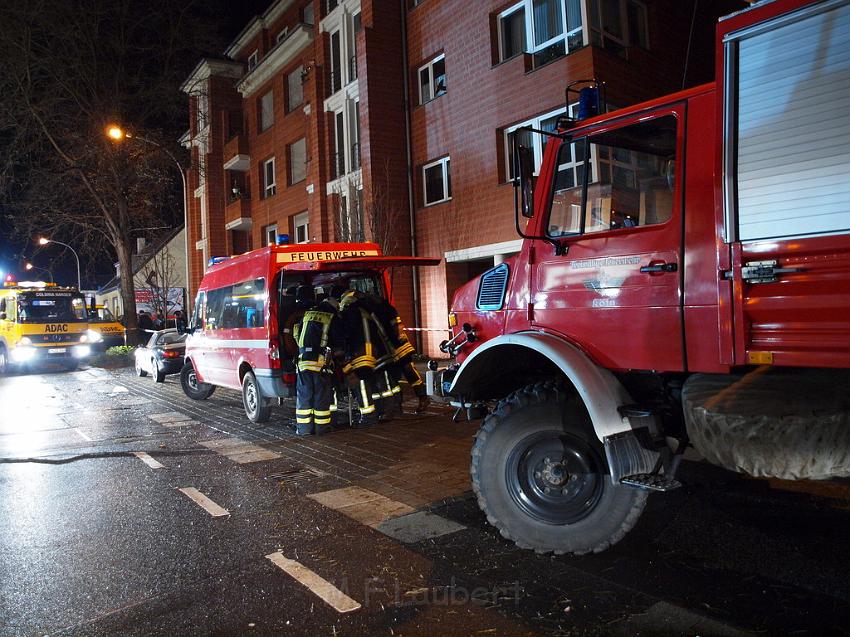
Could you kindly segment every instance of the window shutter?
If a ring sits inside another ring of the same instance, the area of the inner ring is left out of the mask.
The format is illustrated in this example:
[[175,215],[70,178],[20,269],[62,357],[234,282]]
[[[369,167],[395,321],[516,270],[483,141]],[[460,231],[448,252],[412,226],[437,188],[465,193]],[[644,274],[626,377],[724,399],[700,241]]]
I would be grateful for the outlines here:
[[738,139],[737,172],[739,239],[750,240],[850,231],[850,5],[844,5],[750,35],[743,33],[738,45]]

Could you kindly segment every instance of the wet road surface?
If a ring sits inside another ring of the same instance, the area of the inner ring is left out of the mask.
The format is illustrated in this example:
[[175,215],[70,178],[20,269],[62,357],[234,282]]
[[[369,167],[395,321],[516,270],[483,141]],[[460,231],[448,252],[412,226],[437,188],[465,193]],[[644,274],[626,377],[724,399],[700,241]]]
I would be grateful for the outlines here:
[[161,386],[129,372],[92,369],[69,373],[46,373],[0,377],[0,635],[354,634],[417,635],[640,635],[840,634],[850,632],[850,547],[847,542],[850,490],[845,484],[793,485],[747,480],[696,462],[683,464],[684,489],[652,499],[637,528],[612,550],[591,557],[546,557],[516,549],[487,524],[468,489],[467,463],[476,423],[451,423],[449,412],[436,407],[423,416],[408,415],[368,430],[342,430],[320,438],[300,439],[291,434],[290,407],[278,408],[267,425],[251,425],[243,415],[239,394],[219,389],[207,402],[188,401],[174,376]]

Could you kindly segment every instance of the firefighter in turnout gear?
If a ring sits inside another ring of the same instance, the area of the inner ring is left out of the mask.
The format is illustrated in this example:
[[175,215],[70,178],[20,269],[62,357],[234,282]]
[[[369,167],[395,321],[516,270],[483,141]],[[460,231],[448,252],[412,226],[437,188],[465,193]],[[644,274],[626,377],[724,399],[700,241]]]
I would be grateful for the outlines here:
[[342,371],[347,375],[353,375],[356,380],[356,392],[360,414],[359,426],[368,427],[375,423],[378,415],[376,401],[372,396],[377,362],[375,347],[375,327],[372,315],[364,305],[364,294],[349,289],[342,295],[339,306],[345,334],[346,350],[346,360]]
[[343,350],[344,340],[338,313],[338,303],[333,299],[328,298],[305,312],[300,325],[296,326],[296,341],[298,345],[298,356],[296,390],[296,433],[300,435],[321,434],[330,431],[333,424],[332,420],[331,405],[334,401],[333,374],[333,359]]
[[386,386],[389,391],[401,399],[399,380],[403,377],[413,390],[418,399],[416,413],[422,413],[426,408],[429,402],[426,394],[424,381],[413,363],[415,349],[409,340],[403,323],[395,307],[386,300],[380,297],[372,295],[369,300],[368,306],[373,315],[391,361],[386,368]]

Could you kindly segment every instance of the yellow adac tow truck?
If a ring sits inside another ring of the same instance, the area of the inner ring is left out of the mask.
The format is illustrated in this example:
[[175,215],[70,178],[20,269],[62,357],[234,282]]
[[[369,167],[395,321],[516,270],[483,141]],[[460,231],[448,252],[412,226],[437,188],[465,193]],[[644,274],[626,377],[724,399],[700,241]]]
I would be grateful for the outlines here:
[[90,335],[90,345],[96,350],[105,350],[114,346],[121,346],[126,344],[125,335],[126,331],[123,325],[117,320],[109,309],[103,305],[89,305],[88,312],[89,329],[93,334]]
[[66,288],[38,281],[28,282],[17,282],[8,277],[0,291],[0,375],[32,363],[45,362],[56,363],[69,370],[76,369],[80,361],[91,355],[91,341],[96,333],[89,331],[88,316],[84,298],[76,288]]

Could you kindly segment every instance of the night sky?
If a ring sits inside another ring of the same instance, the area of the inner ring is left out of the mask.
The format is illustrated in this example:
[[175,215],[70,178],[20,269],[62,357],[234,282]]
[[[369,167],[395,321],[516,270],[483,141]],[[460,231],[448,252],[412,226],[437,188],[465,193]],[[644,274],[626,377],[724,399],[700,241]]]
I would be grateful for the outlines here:
[[[3,277],[11,271],[19,280],[32,279],[49,279],[48,275],[43,271],[35,270],[27,272],[23,269],[25,261],[31,261],[35,266],[52,270],[57,283],[67,285],[76,285],[76,262],[70,252],[60,246],[54,245],[43,248],[35,244],[36,236],[31,242],[11,240],[12,222],[5,220],[0,214],[0,273]],[[269,7],[273,0],[224,0],[222,15],[222,41],[220,50],[206,52],[198,51],[198,59],[205,54],[221,56],[225,48],[255,15],[259,15]],[[93,289],[107,282],[115,273],[110,260],[101,258],[93,262],[88,255],[80,254],[83,284],[85,289]]]

